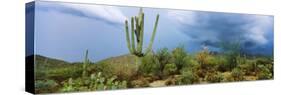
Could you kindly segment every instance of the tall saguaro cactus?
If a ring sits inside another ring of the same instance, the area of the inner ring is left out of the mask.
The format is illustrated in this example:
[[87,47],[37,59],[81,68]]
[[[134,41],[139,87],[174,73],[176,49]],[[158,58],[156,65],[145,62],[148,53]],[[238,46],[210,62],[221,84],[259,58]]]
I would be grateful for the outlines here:
[[159,14],[157,14],[156,19],[154,26],[153,32],[151,37],[150,42],[147,49],[146,48],[145,52],[141,52],[143,51],[143,47],[144,27],[144,14],[142,9],[141,7],[138,16],[131,17],[131,31],[129,34],[129,27],[127,19],[125,22],[125,27],[126,35],[127,45],[130,52],[132,54],[136,56],[137,56],[137,60],[138,60],[142,57],[146,55],[151,51],[152,47],[156,32],[159,18]]

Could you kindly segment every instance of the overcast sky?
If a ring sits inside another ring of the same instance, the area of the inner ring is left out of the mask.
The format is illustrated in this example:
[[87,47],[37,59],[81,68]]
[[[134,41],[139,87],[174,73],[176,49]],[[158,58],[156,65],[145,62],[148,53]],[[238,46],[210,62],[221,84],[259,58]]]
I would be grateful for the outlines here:
[[[81,61],[83,58],[85,50],[89,49],[89,56],[92,61],[97,61],[108,58],[129,53],[127,48],[124,27],[124,21],[129,18],[138,14],[139,8],[131,7],[110,6],[100,5],[77,4],[65,3],[58,3],[37,1],[35,11],[35,42],[36,54],[61,59],[72,62]],[[181,44],[183,44],[188,52],[196,52],[202,49],[202,45],[205,45],[212,50],[217,50],[221,47],[218,45],[222,42],[226,42],[230,43],[238,40],[241,44],[241,47],[248,53],[254,54],[273,55],[273,16],[226,13],[211,12],[193,11],[174,10],[162,9],[144,8],[145,20],[144,47],[146,48],[151,36],[157,12],[160,16],[157,32],[153,46],[154,51],[155,50],[166,47],[171,50]]]

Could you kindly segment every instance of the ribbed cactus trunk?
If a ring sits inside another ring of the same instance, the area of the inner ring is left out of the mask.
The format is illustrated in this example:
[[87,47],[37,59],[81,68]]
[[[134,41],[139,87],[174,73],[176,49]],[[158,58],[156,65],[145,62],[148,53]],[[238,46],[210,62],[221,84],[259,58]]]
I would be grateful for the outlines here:
[[87,67],[90,62],[90,60],[88,58],[88,50],[86,50],[85,56],[83,64],[83,68],[82,77],[86,77],[87,75]]
[[138,65],[140,64],[142,57],[143,57],[149,53],[151,51],[152,47],[156,32],[159,18],[159,14],[157,14],[156,19],[154,26],[153,32],[151,37],[150,42],[147,49],[143,52],[144,28],[144,14],[142,9],[141,7],[138,16],[131,17],[131,32],[129,32],[129,27],[128,22],[126,19],[125,24],[126,38],[127,42],[127,46],[131,54],[135,55],[136,57],[136,69],[138,69]]

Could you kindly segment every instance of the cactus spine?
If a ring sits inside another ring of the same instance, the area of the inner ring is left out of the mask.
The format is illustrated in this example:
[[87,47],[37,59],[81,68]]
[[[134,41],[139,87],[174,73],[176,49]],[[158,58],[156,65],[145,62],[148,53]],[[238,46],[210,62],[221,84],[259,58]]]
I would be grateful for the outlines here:
[[[144,14],[142,10],[142,8],[140,8],[139,15],[137,16],[131,17],[131,37],[130,37],[128,21],[126,19],[125,24],[126,38],[127,42],[127,46],[131,54],[132,54],[138,57],[142,57],[144,56],[151,51],[152,47],[156,32],[159,18],[159,14],[157,14],[156,19],[154,26],[154,27],[151,39],[147,49],[146,49],[144,53],[142,51],[143,46],[144,26]],[[136,42],[135,39],[135,37],[136,38]],[[138,43],[136,44],[135,43],[135,42]],[[136,46],[134,45],[138,45]]]

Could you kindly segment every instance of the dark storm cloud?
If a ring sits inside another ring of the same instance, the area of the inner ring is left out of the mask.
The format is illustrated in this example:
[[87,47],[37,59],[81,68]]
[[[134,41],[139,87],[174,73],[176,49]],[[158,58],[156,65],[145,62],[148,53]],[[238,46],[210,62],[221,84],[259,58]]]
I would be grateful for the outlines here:
[[[123,22],[126,18],[123,14],[118,8],[110,6],[94,5],[86,5],[88,4],[83,5],[67,3],[61,3],[43,2],[38,2],[40,3],[36,3],[36,8],[39,10],[47,12],[59,12],[65,14],[81,17],[92,19],[105,22],[105,23],[113,25],[123,25],[124,22]],[[115,17],[112,17],[113,13]]]
[[191,38],[193,42],[200,44],[206,45],[211,48],[220,48],[222,42],[227,43],[231,43],[238,42],[241,44],[241,48],[245,53],[258,54],[273,54],[273,17],[269,16],[259,15],[235,14],[231,13],[226,13],[204,12],[186,12],[180,11],[177,13],[172,11],[173,15],[180,24],[180,29],[182,33]]

